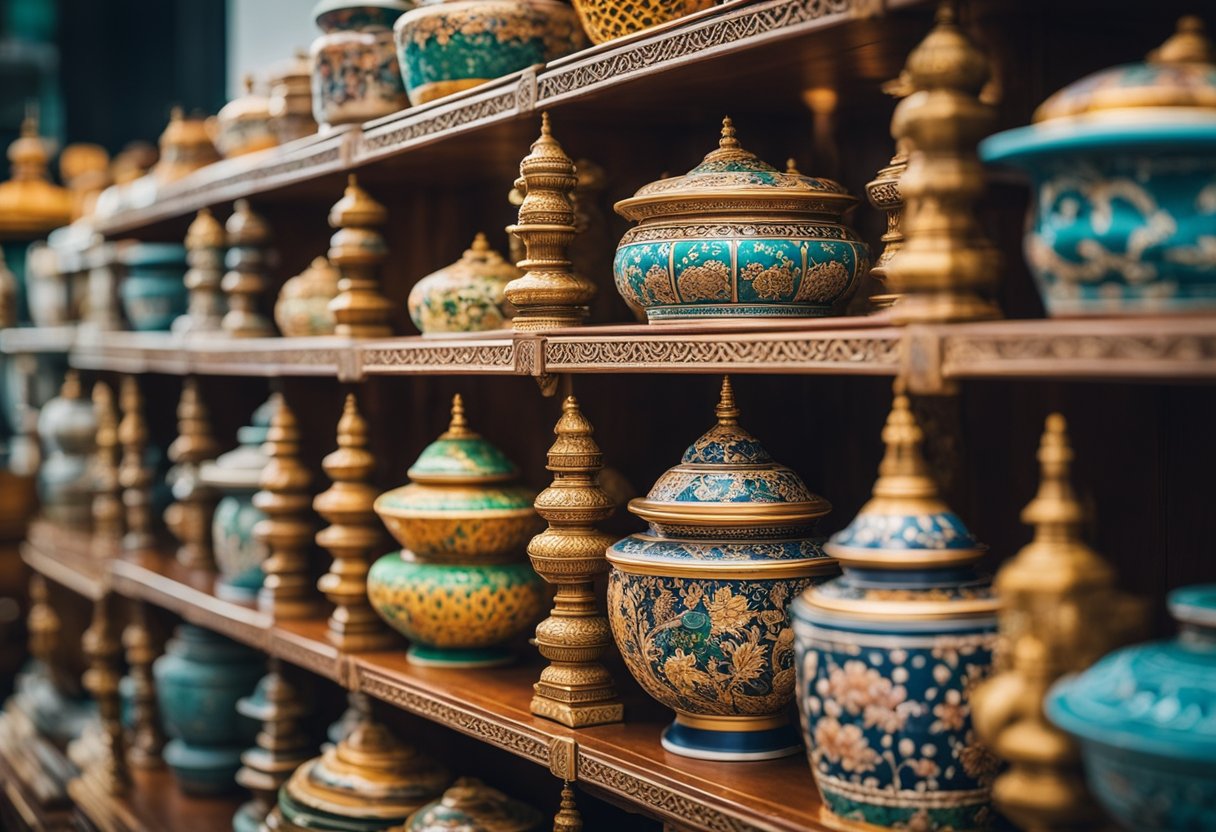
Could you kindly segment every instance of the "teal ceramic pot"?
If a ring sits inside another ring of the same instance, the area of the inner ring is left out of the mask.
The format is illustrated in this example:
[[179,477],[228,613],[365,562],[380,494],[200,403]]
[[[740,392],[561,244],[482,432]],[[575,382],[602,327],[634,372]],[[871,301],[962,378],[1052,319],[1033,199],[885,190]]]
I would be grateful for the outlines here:
[[392,30],[393,24],[401,14],[414,6],[410,0],[323,0],[314,9],[314,17],[323,34],[314,40],[311,50],[313,117],[320,126],[359,123],[391,114],[405,108],[408,103],[396,55]]
[[997,759],[980,744],[972,727],[970,693],[991,671],[998,607],[987,578],[976,573],[972,564],[985,550],[938,496],[919,450],[921,436],[904,397],[898,396],[883,436],[889,448],[871,499],[849,526],[832,537],[824,549],[840,561],[844,575],[803,593],[790,607],[796,641],[797,701],[811,768],[825,807],[836,818],[877,827],[960,831],[986,828],[990,819],[990,785],[998,769]]
[[506,284],[520,275],[520,271],[490,247],[484,234],[478,232],[472,244],[459,261],[421,279],[410,292],[407,303],[411,320],[423,334],[496,330],[506,326],[514,310],[503,294]]
[[674,723],[663,732],[662,745],[672,753],[712,760],[761,760],[797,753],[802,749],[788,710],[795,691],[793,638],[785,606],[809,585],[836,573],[836,566],[811,536],[817,519],[830,511],[828,502],[810,492],[796,473],[774,461],[754,437],[739,426],[729,381],[725,382],[717,411],[718,423],[688,448],[681,463],[663,475],[645,498],[631,500],[629,510],[650,523],[649,531],[624,538],[606,551],[610,569],[607,607],[612,634],[629,671],[648,694],[677,713]]
[[93,491],[90,473],[91,455],[94,449],[97,423],[91,402],[85,399],[78,376],[70,371],[59,395],[45,404],[38,416],[38,433],[44,444],[44,458],[37,474],[37,490],[43,512],[52,521],[77,528],[86,528],[90,525]]
[[140,243],[132,245],[123,251],[122,260],[126,268],[126,274],[120,286],[119,293],[124,312],[133,329],[140,331],[169,331],[174,319],[186,312],[188,301],[188,292],[183,281],[188,266],[186,250],[181,244]]
[[1049,313],[1063,317],[1116,313],[1190,313],[1216,310],[1216,150],[1216,69],[1197,18],[1184,18],[1177,34],[1143,63],[1115,67],[1083,79],[1053,95],[1036,111],[1035,124],[995,135],[981,143],[980,152],[985,161],[1021,168],[1032,176],[1031,208],[1024,248]]
[[1181,625],[1177,638],[1126,648],[1108,655],[1082,674],[1059,681],[1044,700],[1048,718],[1080,741],[1090,788],[1109,814],[1123,827],[1137,832],[1216,829],[1216,640],[1216,584],[1175,590],[1169,597],[1170,612]]
[[400,66],[410,102],[416,106],[487,82],[534,65],[548,62],[585,47],[587,42],[575,12],[570,6],[557,0],[451,0],[424,4],[400,17],[394,28]]
[[217,582],[217,593],[222,597],[239,600],[253,600],[264,579],[261,566],[268,553],[265,545],[254,537],[253,529],[266,515],[253,504],[253,495],[258,491],[261,474],[269,461],[262,449],[277,402],[273,396],[254,412],[251,424],[237,431],[238,447],[201,466],[199,477],[202,484],[220,491],[223,495],[216,505],[212,521],[212,548],[220,576]]
[[483,784],[474,778],[461,778],[443,793],[442,798],[426,805],[412,815],[401,832],[539,832],[543,827],[543,816],[532,807]]
[[6,706],[20,711],[29,718],[39,733],[61,747],[78,738],[87,726],[97,722],[96,702],[79,694],[65,690],[66,686],[58,683],[46,665],[36,660],[31,660],[16,677],[14,684],[14,693]]
[[162,752],[165,763],[172,771],[180,789],[187,794],[202,797],[226,794],[234,790],[236,773],[241,766],[241,749],[233,747],[212,747],[192,746],[180,740],[174,739],[167,742]]
[[617,290],[631,307],[643,309],[652,323],[671,320],[824,316],[838,313],[869,268],[868,248],[844,221],[844,214],[858,202],[837,182],[803,175],[794,170],[778,171],[741,147],[730,119],[725,119],[719,146],[688,174],[653,182],[614,206],[617,214],[639,223],[620,240],[612,266]]

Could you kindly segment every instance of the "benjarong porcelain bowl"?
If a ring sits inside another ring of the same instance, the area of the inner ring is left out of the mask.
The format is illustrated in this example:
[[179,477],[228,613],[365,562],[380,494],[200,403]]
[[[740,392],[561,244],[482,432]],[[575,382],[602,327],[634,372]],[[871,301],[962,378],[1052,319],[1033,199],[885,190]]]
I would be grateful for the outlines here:
[[120,256],[126,268],[126,274],[118,290],[124,313],[132,328],[139,331],[168,331],[173,321],[187,310],[188,292],[183,281],[188,265],[185,247],[179,244],[159,243],[137,243],[124,250]]
[[988,162],[1014,166],[1029,172],[1034,184],[1024,249],[1049,314],[1075,316],[1120,313],[1184,313],[1216,310],[1216,109],[1216,64],[1198,18],[1183,18],[1177,33],[1143,63],[1118,66],[1085,78],[1053,95],[1036,111],[1035,124],[997,134],[982,142],[979,153]]
[[675,722],[664,731],[661,744],[672,753],[713,760],[758,760],[798,753],[801,747],[788,710],[795,691],[793,637],[786,617],[786,605],[811,583],[836,573],[836,566],[811,536],[816,520],[830,511],[828,502],[810,492],[795,473],[774,461],[754,437],[740,427],[729,380],[725,382],[717,411],[718,423],[688,448],[681,463],[661,477],[647,497],[631,500],[629,510],[650,523],[648,531],[618,541],[605,553],[610,565],[607,612],[614,639],[630,672],[649,695],[676,712]]
[[359,123],[394,113],[405,108],[408,102],[396,56],[392,27],[401,14],[414,6],[411,0],[323,0],[312,11],[317,25],[323,32],[311,45],[313,117],[319,126]]
[[1140,832],[1216,829],[1216,654],[1216,584],[1178,589],[1169,595],[1169,610],[1181,627],[1178,637],[1114,651],[1080,675],[1063,679],[1052,688],[1044,702],[1048,719],[1080,740],[1089,786],[1108,813],[1123,827]]
[[520,275],[520,271],[490,247],[484,234],[479,232],[460,260],[419,280],[409,294],[407,304],[412,323],[423,333],[471,332],[502,329],[515,311],[503,294],[506,284]]
[[287,280],[281,288],[274,307],[275,322],[284,337],[306,337],[335,334],[336,320],[328,305],[338,295],[339,270],[324,256],[317,256],[303,272]]
[[541,832],[544,818],[536,809],[472,778],[461,778],[443,793],[442,798],[423,807],[410,817],[400,832],[449,832],[463,830],[470,832]]
[[685,175],[655,181],[614,206],[617,214],[639,223],[620,240],[612,266],[617,290],[631,307],[644,308],[650,322],[735,318],[820,316],[838,313],[868,269],[868,248],[844,221],[844,214],[858,202],[837,182],[773,168],[739,145],[731,119],[724,119],[719,147]]
[[400,67],[411,104],[416,106],[532,66],[553,60],[585,47],[586,39],[574,10],[568,5],[557,0],[453,0],[449,2],[431,2],[414,9],[397,20],[394,30]]

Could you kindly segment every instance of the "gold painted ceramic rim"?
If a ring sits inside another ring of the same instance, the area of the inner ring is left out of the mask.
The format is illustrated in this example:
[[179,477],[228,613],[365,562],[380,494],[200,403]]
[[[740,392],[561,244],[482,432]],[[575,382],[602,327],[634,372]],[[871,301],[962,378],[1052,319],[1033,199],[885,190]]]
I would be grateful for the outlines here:
[[675,721],[690,728],[714,731],[753,732],[765,731],[783,727],[791,723],[789,718],[783,714],[760,716],[749,716],[695,715],[682,711],[676,711]]
[[797,578],[839,573],[839,566],[834,558],[819,558],[788,561],[691,561],[687,564],[674,562],[621,558],[609,549],[606,553],[606,558],[613,567],[626,574],[665,577],[697,577],[711,579],[730,577],[753,577],[758,580],[785,578]]
[[881,600],[828,599],[815,594],[808,594],[802,601],[814,609],[868,619],[937,620],[962,617],[967,618],[995,617],[1002,605],[997,598],[963,600],[950,602],[917,602]]
[[[315,758],[299,768],[287,784],[287,789],[292,799],[309,808],[339,815],[344,814],[361,819],[392,819],[407,816],[429,801],[425,796],[406,801],[372,797],[358,791],[342,791],[325,784],[313,781],[310,775],[315,767],[323,762],[323,758]],[[368,778],[356,775],[354,779],[365,784]]]
[[721,527],[743,525],[805,525],[810,521],[830,513],[831,507],[825,500],[791,503],[769,504],[745,503],[695,503],[687,505],[652,501],[645,498],[633,498],[628,505],[628,510],[644,520],[653,522]]
[[947,567],[971,563],[986,554],[987,546],[981,546],[964,549],[910,550],[881,549],[877,550],[842,546],[829,542],[824,545],[824,551],[848,566],[868,566],[891,570],[906,571]]
[[393,519],[408,520],[416,519],[423,520],[448,519],[453,520],[504,519],[532,516],[536,511],[531,506],[514,509],[495,509],[475,510],[465,509],[448,511],[442,510],[420,510],[398,509],[382,507],[379,498],[372,505],[376,514]]
[[418,106],[440,98],[482,85],[494,79],[486,78],[470,78],[466,79],[443,80],[425,83],[408,90],[408,97]]
[[407,470],[407,476],[411,482],[405,484],[438,485],[444,486],[451,485],[473,485],[496,484],[513,482],[519,478],[519,472],[515,471],[496,474],[486,474],[472,475],[463,473],[455,474],[441,474],[415,473],[413,468]]
[[[832,217],[835,224],[843,224],[842,217],[848,209],[860,201],[851,194],[826,191],[810,191],[772,188],[764,189],[741,186],[736,189],[712,190],[674,190],[659,194],[629,197],[614,204],[613,211],[630,220],[644,222],[655,215],[638,215],[633,209],[654,207],[676,202],[686,203],[728,200],[736,203],[741,199],[753,204],[741,209],[715,210],[713,205],[703,206],[709,210],[708,216],[735,215],[747,210],[759,209],[758,216],[764,216],[787,215],[814,217]],[[785,206],[765,214],[766,205],[784,200],[811,203],[836,203],[827,211]],[[692,207],[687,211],[681,211],[678,215],[693,214]]]

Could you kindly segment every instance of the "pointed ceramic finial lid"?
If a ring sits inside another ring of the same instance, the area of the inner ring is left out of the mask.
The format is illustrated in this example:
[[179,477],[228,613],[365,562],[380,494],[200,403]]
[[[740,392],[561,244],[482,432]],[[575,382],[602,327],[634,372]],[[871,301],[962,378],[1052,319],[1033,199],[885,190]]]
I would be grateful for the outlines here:
[[221,248],[227,243],[223,227],[208,208],[204,208],[199,211],[189,227],[184,241],[186,248],[191,250]]
[[467,421],[462,397],[457,393],[453,398],[449,427],[440,437],[425,448],[408,472],[409,478],[414,482],[438,484],[447,483],[491,483],[508,482],[518,477],[518,468],[496,447],[470,428]]
[[45,142],[38,135],[37,120],[28,114],[22,123],[21,136],[8,147],[8,157],[11,162],[11,179],[0,184],[0,232],[21,236],[43,234],[69,223],[72,218],[72,196],[69,190],[54,184],[49,180],[47,168],[48,151]]
[[387,209],[374,199],[359,185],[355,174],[350,173],[343,197],[333,205],[328,216],[330,225],[336,228],[381,226],[387,221]]
[[251,205],[247,199],[242,198],[235,201],[233,213],[228,219],[225,225],[228,244],[236,246],[255,246],[264,245],[269,242],[271,234],[269,226],[265,219],[253,210]]

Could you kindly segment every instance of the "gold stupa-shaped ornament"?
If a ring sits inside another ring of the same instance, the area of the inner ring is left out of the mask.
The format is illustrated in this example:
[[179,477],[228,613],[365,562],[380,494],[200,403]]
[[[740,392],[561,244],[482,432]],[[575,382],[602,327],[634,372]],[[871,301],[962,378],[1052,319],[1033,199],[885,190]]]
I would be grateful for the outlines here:
[[358,338],[387,337],[393,334],[389,322],[393,306],[381,291],[376,273],[386,256],[385,242],[379,228],[387,222],[387,210],[358,185],[356,177],[351,174],[344,195],[332,208],[329,214],[329,224],[337,230],[330,240],[329,261],[341,271],[338,294],[328,306],[336,322],[335,333],[340,336]]
[[225,230],[208,208],[202,208],[188,228],[184,243],[187,250],[188,269],[183,280],[189,294],[187,312],[174,320],[171,327],[173,332],[213,332],[221,330],[226,307],[226,303],[221,287],[224,271],[224,250],[226,243]]
[[119,470],[119,483],[122,488],[122,501],[125,512],[126,533],[123,539],[123,548],[133,552],[148,548],[155,542],[153,532],[152,489],[153,473],[146,463],[145,452],[148,442],[148,430],[143,411],[143,399],[136,377],[128,375],[122,378],[120,399],[123,415],[118,427],[117,435],[123,450]]
[[220,495],[215,489],[200,480],[200,467],[203,462],[215,458],[220,448],[211,433],[208,413],[195,379],[189,377],[184,383],[178,406],[178,435],[168,449],[168,455],[173,466],[165,477],[175,501],[165,510],[164,518],[167,528],[179,542],[176,559],[189,568],[214,569],[214,563],[211,545],[211,525],[213,512]]
[[118,416],[112,388],[104,382],[99,381],[94,384],[92,398],[97,425],[95,450],[91,470],[93,493],[91,508],[94,536],[110,545],[120,540],[124,530],[125,521],[122,500],[122,488],[119,481],[119,468],[121,449],[118,438]]
[[222,329],[231,337],[255,337],[273,335],[273,328],[269,320],[259,309],[268,287],[267,277],[270,255],[269,243],[271,238],[270,229],[264,218],[255,213],[247,200],[239,198],[234,205],[234,211],[226,223],[227,240],[230,247],[225,260],[228,270],[222,279],[221,286],[227,298],[228,310],[222,321]]
[[869,272],[879,286],[879,291],[869,297],[870,303],[875,310],[889,308],[897,301],[898,295],[890,291],[886,285],[888,268],[903,246],[904,234],[902,229],[904,209],[903,195],[900,189],[900,180],[907,167],[908,162],[907,141],[900,141],[897,146],[896,152],[886,166],[879,170],[874,180],[866,184],[866,193],[871,205],[886,214],[886,230],[880,239],[884,247]]
[[11,164],[11,178],[0,185],[0,235],[8,237],[36,237],[68,223],[72,220],[73,202],[71,193],[66,189],[51,183],[48,172],[48,152],[45,142],[38,134],[38,122],[33,116],[27,116],[22,123],[20,136],[8,147],[8,157]]

